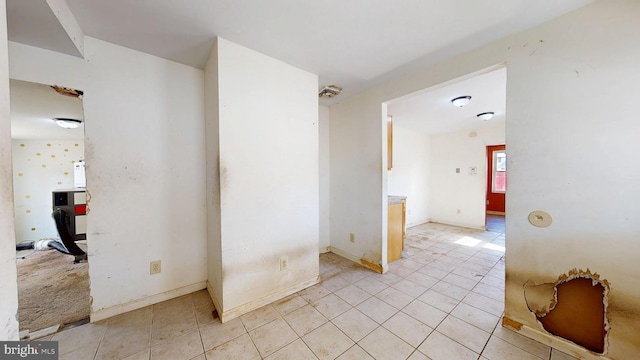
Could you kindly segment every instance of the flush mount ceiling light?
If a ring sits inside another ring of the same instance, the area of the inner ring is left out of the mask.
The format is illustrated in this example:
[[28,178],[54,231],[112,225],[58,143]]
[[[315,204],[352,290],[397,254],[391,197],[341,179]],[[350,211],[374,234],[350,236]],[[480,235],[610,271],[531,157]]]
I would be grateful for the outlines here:
[[327,98],[331,98],[341,93],[342,89],[342,88],[335,85],[329,85],[321,88],[318,95],[320,97]]
[[485,121],[489,120],[490,119],[494,116],[494,112],[484,112],[476,115],[478,116],[477,117]]
[[452,104],[457,107],[462,107],[468,104],[470,101],[472,97],[470,96],[461,96],[453,99],[451,101]]
[[54,122],[59,126],[66,129],[73,129],[78,128],[81,123],[81,120],[66,118],[53,118]]

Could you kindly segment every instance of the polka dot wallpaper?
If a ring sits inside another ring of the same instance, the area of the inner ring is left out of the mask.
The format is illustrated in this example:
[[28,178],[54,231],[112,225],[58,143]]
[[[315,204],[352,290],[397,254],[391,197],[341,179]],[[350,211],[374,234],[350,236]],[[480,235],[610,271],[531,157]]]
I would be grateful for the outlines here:
[[72,188],[74,183],[73,175],[75,162],[84,158],[84,145],[82,141],[74,140],[12,140],[13,154],[13,168],[16,238],[16,242],[31,241],[47,238],[59,238],[51,215],[52,211],[52,191],[58,189],[65,189]]

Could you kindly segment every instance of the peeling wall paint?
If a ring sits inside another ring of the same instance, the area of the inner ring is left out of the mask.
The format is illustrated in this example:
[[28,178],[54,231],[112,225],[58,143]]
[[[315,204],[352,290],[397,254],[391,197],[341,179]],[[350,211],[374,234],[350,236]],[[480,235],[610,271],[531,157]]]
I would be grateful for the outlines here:
[[[317,87],[317,76],[218,37],[205,72],[206,104],[208,186],[214,190],[209,195],[208,225],[209,279],[222,321],[226,321],[317,282],[319,269],[319,162],[319,137]],[[282,257],[288,258],[286,268],[281,268]],[[220,203],[216,198],[218,190]]]
[[[509,188],[507,194],[505,316],[515,324],[520,323],[520,333],[552,345],[576,357],[593,358],[634,359],[640,352],[640,342],[636,339],[640,329],[640,278],[637,274],[637,255],[640,251],[640,205],[640,167],[635,166],[640,148],[637,136],[640,132],[636,103],[620,101],[620,94],[636,94],[640,76],[637,61],[640,56],[637,15],[640,11],[640,2],[633,0],[611,0],[595,2],[568,14],[520,33],[515,34],[382,85],[347,99],[331,107],[331,225],[332,241],[348,241],[350,232],[363,233],[365,241],[359,244],[367,259],[382,246],[383,222],[385,218],[381,196],[385,196],[386,169],[382,167],[386,155],[382,146],[386,132],[382,127],[380,104],[407,94],[463,76],[470,76],[499,64],[507,64],[507,84],[506,142],[509,153]],[[546,332],[525,303],[523,284],[534,278],[540,283],[555,282],[558,275],[574,267],[595,269],[611,283],[607,316],[611,322],[606,355],[599,355]],[[528,214],[534,210],[547,211],[554,219],[553,224],[545,228],[534,227],[528,221]]]

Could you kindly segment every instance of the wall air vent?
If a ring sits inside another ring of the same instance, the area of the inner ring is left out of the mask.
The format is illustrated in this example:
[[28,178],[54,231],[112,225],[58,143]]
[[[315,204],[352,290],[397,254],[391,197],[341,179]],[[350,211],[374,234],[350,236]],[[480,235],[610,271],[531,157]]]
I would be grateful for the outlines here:
[[333,85],[329,85],[321,88],[318,95],[322,98],[331,98],[341,93],[342,89],[343,88]]

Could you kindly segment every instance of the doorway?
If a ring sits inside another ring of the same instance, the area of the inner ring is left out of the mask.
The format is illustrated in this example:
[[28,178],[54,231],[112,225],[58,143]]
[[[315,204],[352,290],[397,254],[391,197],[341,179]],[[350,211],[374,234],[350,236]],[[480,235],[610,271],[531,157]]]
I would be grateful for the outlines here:
[[[35,331],[38,336],[57,331],[60,327],[71,324],[87,322],[90,312],[88,263],[86,259],[86,216],[83,198],[85,193],[84,162],[84,136],[82,96],[81,91],[15,80],[10,80],[12,153],[15,225],[16,233],[16,264],[18,276],[18,317],[21,339],[33,338]],[[66,197],[66,207],[61,206],[62,197]]]
[[[499,66],[404,96],[386,103],[386,113],[393,116],[392,141],[385,142],[387,157],[393,150],[393,166],[386,171],[387,183],[387,195],[405,196],[407,207],[407,227],[427,222],[434,222],[478,229],[486,228],[487,145],[505,144],[506,94],[506,68]],[[467,104],[456,104],[453,100],[467,97]],[[479,116],[492,113],[491,117]]]
[[505,215],[505,205],[507,177],[507,157],[505,144],[501,145],[497,145],[487,146],[487,179],[486,202],[486,213],[489,215]]

